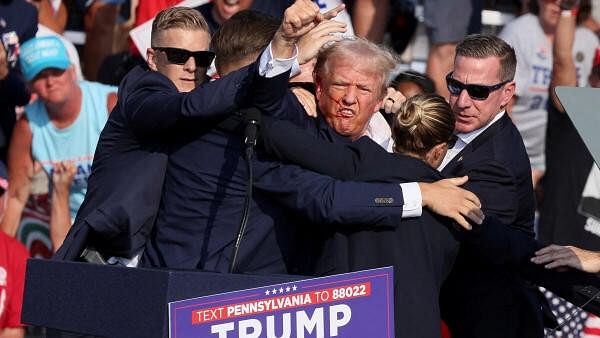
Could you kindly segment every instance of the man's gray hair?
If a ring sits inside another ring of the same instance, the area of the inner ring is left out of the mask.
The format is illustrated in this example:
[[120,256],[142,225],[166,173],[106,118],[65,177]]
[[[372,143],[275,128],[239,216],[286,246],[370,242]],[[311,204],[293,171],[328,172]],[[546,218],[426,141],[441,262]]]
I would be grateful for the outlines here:
[[383,96],[386,92],[386,88],[390,86],[392,78],[391,76],[392,70],[396,67],[398,59],[396,55],[388,49],[373,43],[363,38],[355,37],[347,38],[325,47],[319,52],[314,70],[314,74],[321,78],[326,78],[329,74],[329,63],[334,59],[348,59],[358,64],[362,63],[365,66],[370,68],[374,74],[379,75],[381,80],[380,95]]
[[485,34],[473,34],[465,37],[456,47],[456,57],[460,56],[481,59],[491,57],[495,57],[499,58],[500,64],[499,77],[501,81],[512,81],[515,75],[517,62],[514,49],[502,39],[493,35]]

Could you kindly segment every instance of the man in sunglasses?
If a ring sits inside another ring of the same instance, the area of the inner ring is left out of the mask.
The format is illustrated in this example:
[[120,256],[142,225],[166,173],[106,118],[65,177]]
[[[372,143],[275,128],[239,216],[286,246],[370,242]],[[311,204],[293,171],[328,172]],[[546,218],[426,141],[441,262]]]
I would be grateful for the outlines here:
[[[450,94],[449,101],[456,118],[455,132],[457,136],[457,143],[448,152],[439,169],[443,174],[455,176],[470,176],[464,187],[476,194],[481,200],[483,212],[533,237],[534,201],[529,161],[521,136],[505,111],[515,91],[515,81],[516,59],[514,49],[501,39],[490,35],[469,35],[457,46],[453,71],[446,76],[447,87]],[[454,337],[543,337],[543,329],[539,298],[534,288],[526,286],[504,266],[489,266],[479,259],[472,249],[468,245],[461,247],[455,266],[442,291],[441,301],[442,311]]]

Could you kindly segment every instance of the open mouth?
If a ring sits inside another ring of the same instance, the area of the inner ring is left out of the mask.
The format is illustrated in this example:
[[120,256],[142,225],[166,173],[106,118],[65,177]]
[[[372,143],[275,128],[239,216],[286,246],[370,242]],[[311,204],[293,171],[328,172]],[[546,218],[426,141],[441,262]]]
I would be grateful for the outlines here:
[[343,118],[350,118],[355,116],[355,114],[353,110],[349,109],[342,109],[338,110],[338,116],[342,117]]

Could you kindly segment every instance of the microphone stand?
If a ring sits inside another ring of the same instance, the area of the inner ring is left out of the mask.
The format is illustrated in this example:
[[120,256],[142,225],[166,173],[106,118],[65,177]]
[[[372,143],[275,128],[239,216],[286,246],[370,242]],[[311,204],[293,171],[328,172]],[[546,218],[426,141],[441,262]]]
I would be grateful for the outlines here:
[[245,111],[245,119],[246,124],[244,145],[245,143],[245,154],[248,176],[246,187],[246,197],[245,197],[243,213],[239,229],[237,233],[234,245],[232,259],[229,268],[229,273],[235,273],[237,268],[237,258],[247,224],[250,210],[250,205],[252,200],[253,184],[253,172],[252,159],[257,138],[257,134],[260,124],[260,111],[256,108],[251,108]]

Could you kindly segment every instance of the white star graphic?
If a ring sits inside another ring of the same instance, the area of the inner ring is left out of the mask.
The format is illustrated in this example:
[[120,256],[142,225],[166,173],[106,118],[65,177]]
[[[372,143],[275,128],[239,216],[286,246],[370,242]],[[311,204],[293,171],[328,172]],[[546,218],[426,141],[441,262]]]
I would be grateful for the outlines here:
[[283,287],[282,289],[281,287],[279,290],[279,293],[283,293],[284,291]]
[[265,295],[269,295],[270,294],[270,290],[266,290],[265,293]]
[[273,288],[275,289],[272,289],[272,294],[277,294],[277,289]]
[[285,291],[289,293],[291,289],[288,285],[285,290],[287,290]]
[[297,290],[297,286],[295,285],[293,285],[292,290],[295,291]]

